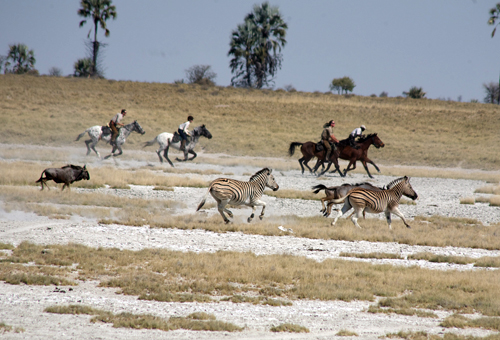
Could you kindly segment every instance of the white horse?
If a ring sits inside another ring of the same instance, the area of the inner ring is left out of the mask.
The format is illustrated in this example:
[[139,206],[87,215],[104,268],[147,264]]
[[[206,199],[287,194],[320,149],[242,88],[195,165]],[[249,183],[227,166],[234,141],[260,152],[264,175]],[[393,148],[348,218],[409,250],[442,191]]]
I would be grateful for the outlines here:
[[[111,138],[111,129],[107,126],[101,126],[97,125],[91,127],[87,129],[76,138],[76,142],[81,138],[82,138],[87,132],[91,139],[85,141],[87,148],[87,156],[93,150],[99,158],[101,157],[99,153],[95,148],[96,145],[101,139],[108,143],[110,142]],[[138,122],[134,120],[134,122],[126,125],[121,128],[120,129],[111,153],[107,156],[103,158],[108,159],[111,155],[115,156],[119,156],[123,153],[121,147],[125,142],[130,133],[134,131],[144,135],[145,132]],[[117,150],[120,152],[116,154],[113,153]]]
[[[172,167],[174,166],[168,157],[168,151],[170,146],[180,151],[181,140],[179,135],[175,132],[174,134],[166,132],[163,132],[157,136],[152,140],[144,143],[143,147],[150,146],[157,142],[159,144],[159,148],[156,152],[161,162],[163,163],[163,159],[161,154],[163,151],[163,155]],[[184,154],[184,159],[175,158],[178,161],[182,161],[193,160],[197,155],[193,150],[198,142],[200,136],[203,136],[209,139],[213,138],[211,134],[206,128],[204,124],[193,129],[191,133],[191,140],[187,142],[185,147]],[[192,158],[187,158],[190,152],[193,156]]]

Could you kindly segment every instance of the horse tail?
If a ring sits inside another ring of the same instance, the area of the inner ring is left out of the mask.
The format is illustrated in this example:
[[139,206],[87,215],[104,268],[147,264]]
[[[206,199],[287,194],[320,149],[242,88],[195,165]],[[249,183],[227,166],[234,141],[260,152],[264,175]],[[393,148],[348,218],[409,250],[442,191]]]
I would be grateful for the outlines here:
[[157,142],[157,138],[158,136],[155,137],[155,138],[149,141],[144,143],[143,146],[144,147],[151,146]]
[[198,211],[202,208],[206,201],[208,194],[209,194],[212,187],[212,183],[211,183],[207,191],[200,202],[196,210],[197,211]]
[[293,142],[290,144],[289,151],[289,156],[290,156],[294,155],[295,149],[298,146],[302,146],[303,144],[304,143],[297,142]]
[[319,184],[317,185],[312,187],[312,189],[316,189],[312,192],[315,194],[319,193],[321,190],[325,190],[328,189],[325,185],[321,184]]
[[85,135],[90,129],[91,128],[87,129],[83,132],[84,133],[79,134],[75,141],[77,141]]

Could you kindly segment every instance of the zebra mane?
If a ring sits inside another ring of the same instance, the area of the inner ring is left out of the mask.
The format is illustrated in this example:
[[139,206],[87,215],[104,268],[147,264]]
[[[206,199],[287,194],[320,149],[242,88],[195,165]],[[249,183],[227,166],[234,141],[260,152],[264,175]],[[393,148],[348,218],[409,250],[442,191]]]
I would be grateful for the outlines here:
[[392,181],[388,184],[385,186],[385,190],[391,189],[392,188],[399,183],[404,180],[408,178],[405,176],[403,177],[401,177],[396,179]]
[[373,134],[369,134],[364,137],[361,137],[358,142],[359,143],[361,143],[367,140],[372,137],[377,135],[377,133],[371,133]]
[[271,173],[271,170],[268,168],[264,168],[260,170],[253,175],[251,176],[250,181],[254,180],[256,178],[262,174],[263,173],[267,171],[269,173]]

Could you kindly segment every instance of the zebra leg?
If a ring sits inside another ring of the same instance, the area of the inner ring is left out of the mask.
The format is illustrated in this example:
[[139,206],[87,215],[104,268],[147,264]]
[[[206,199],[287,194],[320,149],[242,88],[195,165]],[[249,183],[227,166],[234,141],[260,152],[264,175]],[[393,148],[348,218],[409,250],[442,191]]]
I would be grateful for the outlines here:
[[390,230],[391,228],[392,230],[391,223],[391,213],[390,211],[386,211],[385,213],[387,222]]
[[392,209],[392,213],[396,215],[402,219],[404,223],[407,228],[411,228],[411,227],[406,221],[404,216],[400,211],[398,208],[399,207],[396,207]]
[[361,217],[362,216],[363,208],[357,207],[356,206],[355,211],[351,216],[351,220],[354,224],[357,227],[361,229],[360,225],[357,223],[357,219]]
[[254,214],[256,209],[255,205],[250,205],[248,206],[252,207],[252,212],[250,216],[247,220],[248,223],[250,223],[254,217]]
[[339,209],[337,215],[334,220],[331,224],[333,226],[335,225],[338,219],[339,218],[353,207],[351,205],[348,198],[347,200],[346,198],[343,208],[340,211]]
[[225,216],[224,211],[227,210],[225,207],[226,206],[228,202],[226,201],[217,200],[218,206],[218,210],[223,219],[226,224],[230,222],[230,220]]

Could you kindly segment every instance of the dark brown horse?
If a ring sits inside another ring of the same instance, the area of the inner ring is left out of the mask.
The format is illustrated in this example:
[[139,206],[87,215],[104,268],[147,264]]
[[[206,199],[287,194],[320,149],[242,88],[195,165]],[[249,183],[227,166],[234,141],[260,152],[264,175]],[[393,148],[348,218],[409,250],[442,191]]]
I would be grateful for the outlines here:
[[[312,174],[313,170],[307,164],[312,158],[317,157],[321,164],[325,162],[326,153],[324,148],[320,151],[316,151],[316,142],[309,141],[304,143],[296,142],[291,142],[289,149],[289,154],[290,156],[294,155],[295,149],[297,146],[301,146],[301,150],[303,157],[298,160],[302,170],[302,175],[304,172],[304,166],[306,166]],[[333,162],[336,169],[332,172],[338,171],[342,178],[346,175],[340,170],[338,162],[339,150],[336,148],[332,153],[328,165],[328,170]]]
[[[344,171],[344,177],[347,172],[356,169],[356,163],[358,160],[362,162],[363,166],[370,178],[373,178],[368,169],[367,164],[368,163],[372,164],[379,173],[381,171],[376,164],[371,160],[367,157],[367,152],[369,148],[372,144],[377,148],[386,146],[378,136],[377,133],[373,133],[366,136],[361,137],[357,142],[358,149],[351,147],[347,141],[341,141],[338,146],[339,152],[340,152],[338,158],[349,161],[349,165]],[[319,159],[313,170],[315,173],[318,168],[323,162]],[[319,176],[329,170],[329,165],[327,169],[322,171]]]

